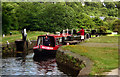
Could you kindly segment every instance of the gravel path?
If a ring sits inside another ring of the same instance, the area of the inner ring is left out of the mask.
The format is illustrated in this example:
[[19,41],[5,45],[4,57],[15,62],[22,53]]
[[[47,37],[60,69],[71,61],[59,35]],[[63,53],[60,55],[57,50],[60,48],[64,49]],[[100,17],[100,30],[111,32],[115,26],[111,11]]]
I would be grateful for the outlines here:
[[111,70],[111,72],[108,72],[107,75],[118,75],[118,69],[113,69],[115,70]]
[[116,77],[120,77],[119,73],[118,72],[118,68],[116,69],[114,69],[109,72],[102,73],[104,74],[102,75],[107,75],[105,77],[113,76]]

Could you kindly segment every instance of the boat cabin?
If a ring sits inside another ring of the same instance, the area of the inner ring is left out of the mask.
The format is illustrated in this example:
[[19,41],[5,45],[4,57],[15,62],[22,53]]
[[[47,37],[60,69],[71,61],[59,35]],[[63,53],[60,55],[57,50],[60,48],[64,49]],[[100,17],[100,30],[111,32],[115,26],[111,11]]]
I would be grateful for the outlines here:
[[60,37],[54,36],[39,36],[37,41],[37,45],[42,45],[46,46],[55,47],[57,45],[62,45],[62,41],[63,43],[62,38],[63,37],[58,36]]
[[35,54],[37,53],[38,54],[39,52],[43,52],[50,51],[48,52],[52,51],[55,51],[61,46],[64,44],[64,36],[60,35],[40,35],[42,36],[38,36],[37,42],[36,46],[33,47],[33,50]]

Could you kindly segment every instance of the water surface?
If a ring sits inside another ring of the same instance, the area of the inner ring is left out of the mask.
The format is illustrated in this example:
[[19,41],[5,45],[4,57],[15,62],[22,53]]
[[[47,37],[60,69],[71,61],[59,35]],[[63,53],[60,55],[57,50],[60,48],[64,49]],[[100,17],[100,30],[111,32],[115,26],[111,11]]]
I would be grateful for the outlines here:
[[57,66],[56,60],[55,58],[51,59],[48,59],[44,61],[34,61],[33,58],[34,54],[32,53],[28,55],[24,58],[18,57],[12,57],[4,59],[2,59],[2,75],[67,75],[65,74],[59,70],[59,68]]

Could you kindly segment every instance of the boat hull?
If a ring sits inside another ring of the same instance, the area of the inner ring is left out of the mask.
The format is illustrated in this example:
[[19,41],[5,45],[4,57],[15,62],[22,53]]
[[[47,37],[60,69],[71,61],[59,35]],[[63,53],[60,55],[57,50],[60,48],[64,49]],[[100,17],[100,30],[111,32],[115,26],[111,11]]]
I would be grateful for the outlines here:
[[56,55],[56,51],[58,50],[51,50],[39,49],[35,49],[33,50],[35,55]]
[[40,49],[42,50],[38,49],[35,49],[34,51],[34,55],[33,59],[36,61],[41,61],[50,59],[54,59],[56,56],[56,52],[58,51],[54,50],[48,50]]

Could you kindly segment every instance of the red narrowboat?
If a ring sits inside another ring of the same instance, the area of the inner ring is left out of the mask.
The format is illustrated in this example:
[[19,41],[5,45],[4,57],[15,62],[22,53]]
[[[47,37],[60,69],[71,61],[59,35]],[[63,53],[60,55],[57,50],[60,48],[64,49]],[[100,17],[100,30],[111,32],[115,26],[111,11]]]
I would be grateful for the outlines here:
[[45,53],[45,52],[50,53],[56,53],[56,51],[60,46],[64,45],[64,41],[67,37],[68,36],[70,35],[65,35],[59,34],[61,35],[44,35],[38,36],[38,37],[37,41],[36,46],[33,47],[34,54]]

